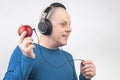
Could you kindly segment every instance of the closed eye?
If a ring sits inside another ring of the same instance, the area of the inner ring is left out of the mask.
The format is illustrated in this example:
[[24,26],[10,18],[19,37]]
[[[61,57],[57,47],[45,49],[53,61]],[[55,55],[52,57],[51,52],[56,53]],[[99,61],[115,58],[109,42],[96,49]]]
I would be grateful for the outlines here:
[[65,22],[60,24],[62,25],[60,26],[64,26],[67,25]]
[[61,21],[60,25],[63,27],[71,26],[71,22],[69,22],[65,20]]

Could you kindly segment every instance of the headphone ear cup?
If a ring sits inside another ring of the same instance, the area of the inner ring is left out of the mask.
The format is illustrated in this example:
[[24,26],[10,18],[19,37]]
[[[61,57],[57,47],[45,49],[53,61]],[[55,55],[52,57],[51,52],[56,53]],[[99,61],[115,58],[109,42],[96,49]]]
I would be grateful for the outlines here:
[[38,28],[41,33],[45,35],[47,35],[51,34],[52,30],[52,22],[51,24],[50,20],[46,19],[42,20],[41,20],[38,25]]
[[46,35],[50,35],[52,31],[52,24],[50,20],[46,19],[45,18],[45,23],[47,27],[47,29],[45,33],[44,34]]
[[38,25],[38,29],[40,32],[40,33],[44,34],[46,32],[47,28],[47,27],[44,20],[41,20]]

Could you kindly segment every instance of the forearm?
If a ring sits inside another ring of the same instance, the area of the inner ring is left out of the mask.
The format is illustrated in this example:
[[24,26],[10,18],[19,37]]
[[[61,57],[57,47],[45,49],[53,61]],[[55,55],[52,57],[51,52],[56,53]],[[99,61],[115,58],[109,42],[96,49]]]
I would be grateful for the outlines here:
[[34,60],[25,56],[22,56],[21,62],[19,63],[20,64],[15,67],[17,68],[12,68],[12,64],[9,68],[8,66],[8,70],[3,80],[27,80],[28,77],[32,68],[33,62]]

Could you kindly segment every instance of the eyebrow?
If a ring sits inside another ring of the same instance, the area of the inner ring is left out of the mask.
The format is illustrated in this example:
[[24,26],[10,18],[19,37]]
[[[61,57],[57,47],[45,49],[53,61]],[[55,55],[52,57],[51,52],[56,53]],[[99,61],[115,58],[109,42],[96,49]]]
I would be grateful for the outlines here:
[[[69,22],[63,19],[62,21],[67,23]],[[70,23],[72,22],[70,21],[69,21]]]

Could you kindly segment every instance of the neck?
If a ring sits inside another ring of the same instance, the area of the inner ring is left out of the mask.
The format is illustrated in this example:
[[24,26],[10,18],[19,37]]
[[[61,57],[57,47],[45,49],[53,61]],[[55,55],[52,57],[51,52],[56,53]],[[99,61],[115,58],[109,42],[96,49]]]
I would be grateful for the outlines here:
[[50,49],[54,49],[59,48],[54,44],[56,43],[52,40],[51,39],[51,38],[47,36],[43,36],[39,39],[39,43],[40,45]]

